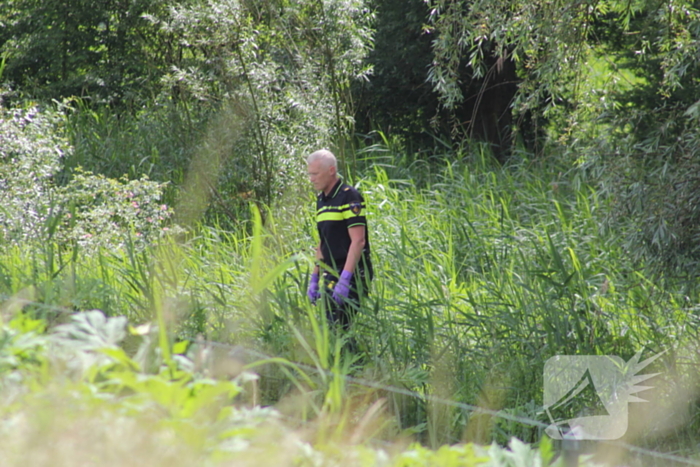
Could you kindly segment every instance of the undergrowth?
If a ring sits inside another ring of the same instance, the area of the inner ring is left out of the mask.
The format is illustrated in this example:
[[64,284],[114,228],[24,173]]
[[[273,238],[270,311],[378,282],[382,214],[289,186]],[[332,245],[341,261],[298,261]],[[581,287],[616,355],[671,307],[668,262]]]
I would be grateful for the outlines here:
[[[515,158],[510,166],[500,167],[479,147],[405,168],[405,156],[386,146],[366,149],[358,185],[367,199],[369,230],[377,276],[352,329],[362,354],[355,360],[340,352],[343,337],[326,328],[323,311],[307,303],[305,292],[317,240],[312,215],[314,197],[307,185],[292,186],[271,206],[250,205],[250,213],[237,230],[202,224],[140,244],[128,228],[119,232],[121,241],[90,246],[44,237],[2,245],[0,256],[3,331],[0,373],[5,408],[1,420],[8,465],[88,462],[102,452],[101,465],[119,465],[126,452],[136,452],[145,465],[234,462],[258,465],[260,452],[289,465],[479,465],[487,460],[493,465],[546,465],[553,455],[543,432],[542,374],[545,362],[554,355],[617,355],[627,361],[640,351],[647,355],[664,352],[655,365],[652,418],[630,408],[632,429],[623,441],[682,455],[697,454],[691,433],[697,426],[695,380],[697,298],[670,284],[658,285],[639,263],[632,263],[623,238],[602,222],[610,212],[609,199],[599,195],[585,171],[569,168],[562,161]],[[47,447],[28,453],[19,448],[30,442]],[[48,233],[53,217],[35,220]],[[637,454],[650,466],[649,454]]]

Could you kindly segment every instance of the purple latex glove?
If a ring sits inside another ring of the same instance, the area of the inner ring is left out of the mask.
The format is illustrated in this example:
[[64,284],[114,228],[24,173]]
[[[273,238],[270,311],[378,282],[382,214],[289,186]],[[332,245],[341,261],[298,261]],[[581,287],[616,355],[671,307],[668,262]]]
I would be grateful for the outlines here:
[[340,278],[338,282],[334,288],[332,296],[333,300],[340,305],[348,298],[350,290],[350,285],[353,273],[343,270],[341,274]]
[[307,291],[307,295],[312,304],[315,304],[320,297],[319,286],[319,273],[312,273],[309,283]]

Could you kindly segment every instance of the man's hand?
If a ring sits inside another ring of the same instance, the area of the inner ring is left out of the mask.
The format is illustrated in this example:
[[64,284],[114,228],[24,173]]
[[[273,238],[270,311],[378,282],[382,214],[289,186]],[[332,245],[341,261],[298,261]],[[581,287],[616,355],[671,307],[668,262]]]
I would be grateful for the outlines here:
[[333,291],[332,297],[335,302],[340,305],[348,298],[350,290],[350,285],[353,273],[343,270],[341,274],[340,278]]
[[307,291],[307,295],[312,304],[315,304],[320,297],[319,286],[319,273],[312,273]]

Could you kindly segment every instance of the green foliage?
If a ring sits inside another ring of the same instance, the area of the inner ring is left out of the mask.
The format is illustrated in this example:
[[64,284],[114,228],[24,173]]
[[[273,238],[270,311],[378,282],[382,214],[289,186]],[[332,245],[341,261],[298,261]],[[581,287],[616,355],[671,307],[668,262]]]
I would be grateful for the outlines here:
[[409,140],[422,146],[432,147],[434,141],[426,134],[422,134],[431,128],[431,120],[437,117],[439,106],[438,96],[426,82],[428,68],[432,62],[431,35],[424,33],[423,26],[426,21],[429,9],[423,0],[375,0],[372,5],[376,10],[376,31],[374,45],[367,58],[368,62],[372,64],[373,72],[366,82],[357,83],[355,92],[358,102],[358,112],[356,116],[360,129],[365,133],[378,128],[391,136],[400,135]]
[[[431,24],[435,33],[433,65],[430,72],[430,81],[448,108],[454,107],[464,99],[460,82],[462,70],[466,67],[476,76],[484,76],[494,71],[493,61],[514,61],[518,67],[518,75],[523,81],[519,86],[512,108],[521,125],[531,117],[537,126],[551,125],[555,131],[567,130],[566,119],[575,124],[586,123],[576,119],[578,106],[589,98],[589,83],[585,82],[584,62],[592,51],[605,53],[604,59],[619,66],[635,68],[637,75],[647,80],[647,85],[613,97],[619,107],[607,113],[625,121],[632,114],[647,120],[651,127],[661,130],[663,126],[655,117],[661,101],[665,109],[674,108],[673,101],[684,94],[686,105],[696,100],[697,92],[689,89],[698,66],[698,3],[692,1],[634,2],[621,1],[587,2],[546,1],[540,2],[449,2],[437,0],[431,2]],[[624,128],[625,132],[647,134],[647,129],[636,124]],[[634,96],[635,107],[642,109],[654,108],[652,112],[629,112],[630,96]],[[597,113],[589,117],[594,121],[602,115]],[[612,127],[621,128],[617,120]]]
[[[35,320],[21,314],[6,324],[3,323],[0,333],[0,378],[6,378],[9,373],[34,365],[42,365],[46,360],[46,350],[49,344],[43,333],[45,329],[45,323],[40,320]],[[9,377],[10,380],[15,378]]]
[[[370,446],[348,447],[339,440],[415,438],[436,450],[416,447],[393,460],[400,465],[456,464],[533,465],[552,461],[552,449],[544,440],[538,450],[511,438],[537,443],[542,364],[554,354],[613,354],[627,358],[640,349],[670,351],[658,365],[670,374],[656,394],[669,419],[692,413],[682,428],[691,434],[698,424],[693,409],[679,408],[677,388],[695,389],[683,362],[696,354],[698,234],[697,192],[697,10],[691,2],[480,2],[430,2],[434,22],[421,38],[434,37],[432,77],[447,106],[460,104],[464,75],[475,82],[508,61],[517,62],[523,83],[513,108],[520,117],[549,122],[546,158],[538,161],[523,151],[502,169],[492,162],[484,146],[462,144],[463,151],[423,155],[401,148],[401,138],[377,133],[382,141],[362,151],[359,168],[350,152],[354,106],[351,81],[371,76],[363,61],[372,45],[372,14],[361,1],[197,1],[112,4],[13,2],[2,13],[3,77],[44,80],[24,83],[21,91],[54,96],[82,91],[114,104],[114,111],[74,99],[60,114],[49,110],[12,110],[0,119],[0,185],[2,329],[0,336],[0,397],[7,401],[0,414],[0,451],[12,455],[9,465],[40,465],[33,452],[61,463],[59,448],[95,433],[133,432],[151,443],[135,454],[102,440],[74,449],[98,459],[117,452],[149,462],[190,465],[242,462],[262,451],[300,465],[338,462],[390,466],[389,455]],[[364,353],[358,362],[341,354],[343,339],[326,328],[323,309],[310,306],[304,295],[315,234],[310,190],[302,183],[303,155],[320,146],[334,146],[348,178],[358,180],[368,200],[371,235],[379,274],[351,332]],[[205,339],[247,348],[273,356],[248,364],[227,353],[219,363]],[[171,211],[160,199],[165,189],[177,220],[194,227],[187,239],[162,235]],[[385,47],[401,19],[402,5],[387,2],[381,38]],[[694,438],[672,431],[659,448],[681,452],[696,450]],[[275,411],[239,409],[244,399],[277,405],[289,425],[276,421]],[[382,48],[373,55],[389,89],[391,53]],[[653,421],[639,424],[645,442],[666,428]],[[401,51],[397,74],[405,74],[403,58],[425,59],[420,48]],[[655,272],[691,273],[689,282],[649,274]],[[421,127],[422,115],[397,118],[400,125]],[[102,74],[116,70],[113,81],[101,88]],[[123,344],[126,318],[136,326]],[[313,433],[311,445],[291,425]],[[45,449],[22,452],[29,440]],[[422,22],[415,4],[410,24]],[[35,68],[22,61],[36,51]],[[511,446],[485,448],[464,441]],[[71,16],[72,7],[95,7]],[[73,310],[102,309],[70,316]],[[132,55],[134,69],[123,68]]]
[[0,185],[2,189],[0,193],[0,230],[4,245],[32,241],[46,242],[54,240],[65,244],[77,245],[90,251],[100,247],[112,247],[125,244],[130,236],[134,236],[133,242],[143,245],[145,240],[163,233],[163,225],[172,213],[167,206],[159,203],[163,186],[148,180],[116,180],[79,172],[64,186],[57,186],[55,179],[61,169],[65,156],[72,150],[63,134],[63,119],[58,111],[32,109],[3,110],[0,135],[5,143],[0,150]]
[[36,108],[25,109],[17,109],[10,111],[0,108],[0,136],[2,140],[0,147],[0,236],[4,243],[15,240],[20,241],[41,238],[44,225],[51,214],[52,178],[60,169],[61,159],[71,148],[56,127],[61,124],[58,114],[44,114]]
[[616,205],[610,223],[625,233],[626,247],[636,264],[646,264],[656,277],[682,278],[690,289],[694,289],[697,276],[700,271],[700,218],[698,194],[700,189],[696,175],[700,169],[698,162],[698,140],[696,132],[688,128],[674,143],[666,145],[658,141],[647,140],[637,145],[633,151],[637,158],[629,157],[604,163],[611,171],[601,184],[616,196]]
[[[146,441],[161,457],[174,449],[185,457],[172,461],[185,462],[208,458],[224,461],[248,449],[251,440],[265,435],[256,431],[257,425],[274,424],[276,415],[272,410],[239,408],[229,405],[242,390],[236,382],[206,379],[179,368],[165,368],[154,374],[143,373],[140,364],[128,356],[119,345],[126,333],[124,317],[105,318],[101,311],[74,314],[68,323],[58,326],[46,336],[29,331],[27,318],[20,314],[2,328],[3,345],[0,349],[0,398],[14,397],[13,404],[3,406],[0,428],[4,435],[0,443],[4,465],[19,465],[26,460],[34,464],[52,452],[51,441],[42,452],[17,450],[17,443],[28,442],[32,436],[57,441],[62,437],[53,420],[63,429],[75,429],[74,424],[87,424],[94,433],[103,433],[110,436],[89,436],[97,446],[76,439],[80,447],[56,450],[51,457],[54,465],[67,465],[86,453],[100,453],[98,465],[111,465],[108,454],[113,455],[121,443],[129,443],[122,449],[134,456]],[[143,438],[139,441],[113,429],[130,425],[129,420],[135,420],[134,426]],[[64,365],[73,370],[69,375],[72,381],[51,382],[50,371],[65,371]],[[181,354],[181,365],[193,367],[192,361]],[[18,423],[24,428],[11,434],[8,429]],[[31,418],[41,413],[50,414],[48,418]],[[176,443],[167,447],[174,439],[183,444],[184,449]],[[137,428],[140,423],[149,428],[142,431]],[[154,455],[146,450],[138,455]]]
[[[519,465],[549,465],[552,458],[551,444],[543,440],[539,449],[534,449],[513,438],[508,449],[467,444],[443,447],[433,452],[416,444],[391,455],[379,448],[368,445],[347,445],[318,442],[314,447],[298,434],[279,423],[279,413],[272,409],[251,408],[232,403],[241,395],[243,378],[230,381],[205,378],[183,367],[196,368],[196,363],[184,354],[179,355],[179,368],[162,367],[155,373],[147,373],[118,345],[126,333],[124,318],[105,318],[100,311],[73,314],[69,321],[46,334],[22,313],[2,328],[2,336],[12,335],[11,345],[5,337],[0,352],[0,362],[12,364],[0,366],[0,399],[13,402],[2,406],[0,422],[0,447],[4,465],[41,464],[46,459],[51,459],[51,465],[63,466],[90,458],[93,465],[116,465],[135,456],[151,465],[166,460],[173,466],[201,463],[216,466],[247,459],[251,465],[266,465],[274,460],[293,462],[298,465],[324,465],[340,461],[345,465],[369,466],[472,465],[514,466]],[[52,372],[63,371],[66,364],[74,369],[69,378],[51,379]],[[17,360],[15,356],[30,351],[38,358]],[[38,443],[32,450],[21,449],[30,441]]]
[[447,107],[453,107],[464,98],[459,85],[460,68],[466,64],[478,78],[490,72],[487,58],[492,57],[516,62],[525,81],[520,88],[517,99],[513,106],[516,112],[520,114],[529,109],[536,109],[547,101],[545,111],[559,104],[562,91],[573,78],[579,55],[588,47],[587,38],[590,16],[595,10],[583,2],[572,3],[563,1],[547,2],[513,2],[509,1],[483,2],[449,2],[439,0],[430,2],[432,23],[436,36],[433,46],[434,52],[433,66],[430,73],[430,81],[438,91]]
[[551,132],[559,140],[551,149],[563,152],[599,181],[598,191],[613,202],[613,210],[604,225],[625,237],[625,248],[636,266],[648,268],[659,281],[664,275],[684,277],[691,288],[697,273],[698,236],[696,231],[695,192],[697,121],[694,111],[700,89],[694,72],[697,68],[698,9],[689,2],[656,4],[632,3],[602,9],[591,25],[598,48],[585,56],[584,68],[575,85],[566,94],[566,99],[576,104],[563,121],[559,131]]
[[218,200],[238,199],[241,193],[251,193],[268,205],[297,181],[296,175],[301,169],[302,157],[315,148],[335,143],[342,161],[347,139],[352,130],[352,110],[348,94],[350,81],[368,74],[361,64],[371,40],[370,15],[361,1],[294,2],[265,2],[212,2],[205,4],[182,5],[171,9],[168,16],[148,18],[162,31],[175,33],[193,51],[185,62],[175,67],[162,79],[172,87],[177,86],[180,93],[201,100],[224,101],[220,120],[228,125],[220,129],[215,121],[204,141],[211,153],[199,155],[213,161],[213,170],[218,176]]
[[584,2],[453,2],[433,1],[432,6],[432,24],[436,33],[431,81],[448,108],[463,101],[459,78],[465,64],[477,76],[491,72],[489,58],[516,61],[523,81],[513,104],[514,113],[525,119],[530,115],[541,125],[546,124],[549,137],[547,151],[561,152],[599,176],[601,191],[616,201],[614,216],[607,225],[626,236],[626,246],[637,265],[649,264],[656,272],[697,275],[698,238],[694,194],[696,186],[694,179],[697,140],[694,110],[700,90],[696,76],[699,67],[700,11],[695,1],[631,2],[624,1]]
[[[518,467],[523,466],[542,467],[546,466],[557,467],[566,465],[563,457],[559,457],[556,461],[552,462],[551,444],[543,442],[539,450],[523,443],[514,437],[509,443],[509,449],[503,449],[493,445],[488,448],[470,444],[446,446],[434,451],[415,445],[409,450],[400,455],[395,465],[397,467],[409,467],[421,465],[437,465],[447,467],[463,466],[468,467],[484,465],[503,467]],[[570,465],[589,465],[586,461]]]
[[161,6],[161,2],[142,0],[134,2],[106,2],[90,0],[71,1],[31,0],[11,0],[3,3],[0,21],[4,26],[0,41],[0,53],[7,58],[3,77],[16,86],[18,92],[46,99],[87,95],[101,102],[120,105],[137,103],[151,92],[157,77],[153,66],[160,63],[151,61],[166,45],[144,26],[148,25],[141,16],[145,13],[157,11]]
[[[56,235],[61,242],[72,243],[89,248],[125,245],[130,241],[142,245],[159,236],[170,228],[162,226],[173,212],[164,204],[159,204],[162,186],[150,181],[145,177],[139,180],[129,180],[125,177],[121,180],[108,179],[104,176],[78,172],[67,184],[57,190],[57,204],[65,207],[55,216],[63,216],[64,220]],[[60,232],[65,227],[66,233]]]
[[[139,75],[141,94],[111,101],[111,107],[96,105],[91,91],[78,93],[64,105],[66,134],[73,148],[57,181],[66,184],[78,167],[114,179],[138,179],[144,174],[161,183],[166,183],[164,203],[178,205],[178,221],[188,225],[204,217],[208,223],[234,228],[247,219],[249,199],[269,205],[283,196],[296,196],[296,186],[302,181],[304,156],[317,148],[334,146],[348,175],[353,169],[353,158],[345,162],[345,151],[352,143],[354,106],[349,92],[352,81],[366,79],[370,70],[362,61],[372,41],[371,14],[362,1],[292,2],[178,2],[168,8],[148,2],[132,6],[144,15],[123,30],[124,34],[140,34],[140,39],[130,43],[136,57],[146,57],[148,68]],[[76,70],[99,77],[119,64],[108,60],[92,71]],[[47,88],[41,88],[53,98],[62,95]],[[28,93],[32,92],[28,85],[22,88]]]
[[[66,321],[64,302],[83,310],[102,305],[107,316],[124,315],[135,325],[127,348],[113,345],[125,331],[123,318],[106,318],[97,312],[82,313],[56,328],[48,342],[58,360],[42,358],[42,340],[25,348],[14,337],[6,348],[12,362],[7,381],[43,378],[54,363],[90,396],[68,397],[81,424],[94,426],[83,405],[106,400],[124,419],[98,412],[107,425],[136,419],[157,434],[165,427],[175,430],[175,439],[191,439],[182,455],[243,455],[249,447],[265,443],[265,430],[286,430],[278,425],[251,425],[242,411],[223,409],[226,400],[251,397],[277,407],[284,418],[318,430],[310,446],[285,449],[286,455],[308,461],[337,459],[336,444],[347,438],[392,440],[399,436],[412,436],[437,450],[416,448],[394,459],[401,464],[465,462],[471,452],[507,466],[521,458],[532,464],[545,452],[515,443],[509,449],[460,444],[465,441],[508,443],[513,436],[530,443],[540,440],[539,428],[516,421],[520,417],[536,420],[542,388],[540,369],[549,356],[560,354],[613,354],[627,358],[643,347],[684,355],[695,337],[681,290],[655,286],[643,275],[630,270],[621,240],[597,225],[609,206],[588,186],[585,171],[562,171],[563,166],[528,164],[499,168],[482,153],[469,153],[429,174],[420,166],[421,187],[413,186],[410,170],[376,165],[361,183],[366,196],[377,271],[372,293],[359,313],[353,335],[365,353],[362,363],[343,358],[340,341],[326,328],[322,309],[310,306],[304,295],[313,240],[312,199],[293,207],[275,207],[262,215],[253,209],[251,226],[233,233],[206,227],[182,244],[171,238],[140,250],[128,246],[90,255],[54,252],[68,266],[50,269],[44,251],[34,252],[32,265],[6,252],[2,253],[3,291],[15,316],[47,316],[47,322]],[[388,459],[365,445],[352,453],[372,464]],[[247,375],[237,381],[244,393],[227,383],[243,368],[260,372],[255,383]],[[232,347],[210,347],[204,338],[252,349],[241,358]],[[13,410],[34,412],[31,393]],[[364,409],[379,398],[386,399],[386,409]],[[244,361],[259,350],[274,358]],[[376,414],[377,427],[366,421],[364,410]],[[682,379],[660,392],[659,402],[673,398],[665,393]],[[60,411],[56,417],[73,426],[70,418]],[[370,394],[359,382],[372,381]],[[94,296],[77,300],[89,288]],[[34,326],[30,320],[19,326],[28,330]],[[38,294],[22,293],[29,286]],[[478,406],[491,412],[473,411]]]
[[119,113],[108,107],[92,108],[86,100],[74,98],[63,102],[61,109],[65,115],[65,135],[74,150],[64,158],[63,169],[57,179],[58,184],[65,184],[78,168],[113,179],[119,179],[126,175],[133,180],[146,175],[152,180],[167,184],[164,188],[164,201],[170,205],[174,203],[177,188],[182,185],[186,171],[200,141],[203,128],[212,109],[205,108],[185,112],[181,104],[153,102],[132,113]]
[[[71,136],[76,152],[67,169],[82,165],[87,170],[117,179],[126,174],[135,179],[146,173],[156,180],[174,182],[173,190],[181,186],[204,194],[203,208],[196,209],[195,221],[204,213],[210,221],[233,225],[246,213],[247,198],[253,197],[268,205],[297,182],[304,155],[319,147],[334,146],[343,163],[354,129],[350,83],[366,77],[370,70],[363,62],[372,41],[371,14],[363,1],[253,2],[176,2],[170,6],[148,0],[129,4],[95,4],[87,2],[14,2],[3,16],[8,25],[3,46],[8,64],[4,74],[27,95],[44,97],[81,96],[81,110],[71,123]],[[197,172],[197,165],[209,170],[205,180],[200,169],[197,183],[185,180],[184,172]],[[106,112],[94,103],[109,103],[117,118]],[[179,141],[176,149],[162,141],[163,135]],[[143,138],[143,126],[158,127]],[[353,171],[353,160],[347,160],[347,172]],[[209,123],[209,130],[200,126],[202,121]],[[151,124],[166,119],[166,125]],[[176,198],[171,191],[167,201]]]

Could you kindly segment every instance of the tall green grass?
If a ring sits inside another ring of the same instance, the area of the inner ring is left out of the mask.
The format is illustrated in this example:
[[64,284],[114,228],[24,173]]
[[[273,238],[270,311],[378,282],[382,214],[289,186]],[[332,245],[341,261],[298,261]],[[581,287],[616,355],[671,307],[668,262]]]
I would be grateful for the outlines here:
[[[85,101],[77,98],[64,103],[62,107],[66,115],[65,125],[66,133],[74,149],[73,153],[64,163],[64,177],[68,177],[78,167],[116,179],[127,176],[133,180],[145,175],[152,179],[177,185],[183,181],[187,167],[203,131],[202,127],[207,117],[206,109],[201,115],[192,115],[174,104],[157,104],[140,112],[119,114],[107,108],[92,107]],[[172,191],[167,202],[172,200]]]
[[[473,150],[431,163],[416,162],[411,169],[402,165],[405,156],[386,146],[365,150],[365,166],[358,184],[367,199],[369,230],[377,276],[352,330],[365,356],[359,363],[341,356],[341,343],[326,326],[322,310],[307,303],[305,292],[316,240],[311,187],[300,187],[263,213],[253,208],[249,223],[234,231],[202,225],[185,239],[171,238],[144,250],[132,247],[86,257],[64,245],[27,245],[3,250],[0,260],[0,291],[6,299],[24,300],[27,309],[50,321],[69,311],[99,308],[109,315],[126,315],[133,324],[154,322],[167,342],[204,339],[249,348],[302,366],[269,363],[259,368],[262,401],[290,408],[288,414],[307,420],[325,420],[340,434],[344,417],[330,421],[335,415],[352,413],[350,400],[370,406],[385,399],[388,421],[379,437],[412,436],[432,447],[463,441],[507,443],[512,436],[534,443],[542,437],[541,429],[470,410],[469,405],[545,422],[537,412],[542,403],[542,371],[547,358],[560,354],[618,355],[627,360],[639,350],[653,353],[667,351],[657,367],[664,372],[653,402],[668,409],[669,418],[684,410],[673,402],[673,386],[688,385],[686,369],[677,369],[678,358],[691,358],[696,340],[694,315],[688,311],[697,298],[681,296],[668,284],[661,288],[628,260],[629,255],[613,230],[600,227],[608,206],[582,174],[555,160],[528,161],[524,156],[505,168],[494,165],[485,151]],[[651,422],[639,436],[650,446],[676,450],[689,449],[693,418],[658,444],[645,435],[656,430]],[[345,382],[347,374],[387,387],[383,390]],[[439,398],[463,403],[462,408],[440,404]],[[406,389],[405,393],[391,392],[391,387]]]

